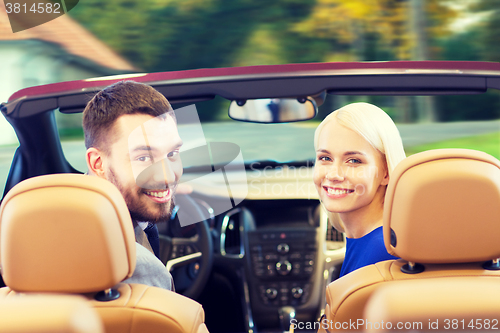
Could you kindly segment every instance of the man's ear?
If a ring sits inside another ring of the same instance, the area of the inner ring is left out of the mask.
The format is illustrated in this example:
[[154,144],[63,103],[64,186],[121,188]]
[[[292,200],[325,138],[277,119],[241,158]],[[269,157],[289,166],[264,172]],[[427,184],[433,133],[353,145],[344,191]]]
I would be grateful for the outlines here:
[[105,154],[96,148],[92,147],[91,147],[87,149],[86,154],[86,160],[89,173],[105,179],[105,174],[103,156]]

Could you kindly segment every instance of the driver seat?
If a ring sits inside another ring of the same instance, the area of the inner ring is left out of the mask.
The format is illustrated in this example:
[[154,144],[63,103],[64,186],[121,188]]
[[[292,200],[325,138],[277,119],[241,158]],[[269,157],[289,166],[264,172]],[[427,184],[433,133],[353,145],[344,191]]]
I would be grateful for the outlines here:
[[[338,330],[365,330],[369,321],[363,313],[366,304],[377,290],[392,284],[416,289],[421,296],[425,292],[420,281],[425,280],[426,286],[433,285],[433,290],[443,290],[442,285],[456,285],[478,290],[482,284],[498,286],[490,292],[492,296],[500,293],[500,161],[484,152],[464,149],[440,149],[427,151],[410,156],[397,165],[392,175],[387,188],[384,205],[383,228],[385,245],[389,253],[402,259],[384,261],[358,269],[334,281],[327,286],[326,295],[327,303],[319,332]],[[438,318],[454,315],[459,319],[461,313],[471,313],[484,297],[476,293],[474,297],[467,297],[456,288],[457,297],[461,299],[450,309],[432,307],[433,298],[428,297],[429,307],[442,313],[431,313]],[[398,294],[406,305],[423,298],[412,297],[410,291]],[[434,293],[435,300],[439,300],[444,293]],[[371,315],[370,324],[375,319]]]
[[54,293],[61,294],[81,294],[96,309],[103,322],[106,332],[208,332],[204,322],[204,312],[200,304],[186,297],[164,289],[140,284],[119,283],[131,276],[135,268],[136,261],[134,231],[130,215],[122,195],[113,184],[97,177],[73,174],[57,174],[30,178],[14,186],[5,197],[0,208],[0,261],[3,278],[7,287],[0,288],[0,299],[21,293],[26,294]]

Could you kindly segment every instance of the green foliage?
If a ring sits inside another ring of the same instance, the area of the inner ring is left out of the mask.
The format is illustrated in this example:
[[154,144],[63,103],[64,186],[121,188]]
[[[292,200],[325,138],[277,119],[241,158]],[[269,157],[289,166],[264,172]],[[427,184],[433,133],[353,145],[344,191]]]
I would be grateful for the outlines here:
[[[407,58],[410,37],[406,21],[409,15],[405,1],[379,0],[368,1],[360,0],[343,1],[339,0],[279,0],[275,1],[259,0],[171,0],[167,1],[151,0],[85,0],[69,13],[117,52],[145,71],[159,71],[228,66],[348,60],[386,60]],[[427,0],[433,18],[432,25],[441,26],[450,18],[449,11],[439,4],[444,0]],[[435,34],[443,33],[432,27]]]
[[477,120],[485,120],[500,119],[500,94],[497,92],[488,92],[488,93],[476,95],[467,95],[441,96],[437,97],[438,111],[438,121],[444,121]]
[[471,30],[461,33],[455,35],[440,42],[440,48],[443,50],[439,58],[445,60],[461,60],[480,61],[483,57],[483,53],[482,46],[480,42],[481,38],[481,31],[478,29],[471,29]]
[[410,147],[406,147],[405,150],[408,156],[420,152],[432,149],[451,148],[473,149],[485,152],[499,159],[500,159],[500,132],[497,132],[476,136],[447,140],[428,144]]
[[80,2],[69,14],[73,17],[115,51],[138,67],[143,69],[146,56],[153,51],[147,43],[144,43],[144,37],[148,35],[153,27],[149,25],[149,12],[154,6],[154,0],[143,0],[139,1],[131,0],[86,0]]
[[476,43],[480,44],[481,60],[490,61],[500,61],[500,0],[476,0],[469,2],[468,10],[481,18],[478,23],[474,28],[477,39],[476,38]]
[[[334,61],[377,61],[410,59],[415,40],[409,21],[412,14],[409,0],[232,0],[84,0],[69,13],[105,43],[140,69],[147,72],[254,65]],[[500,0],[473,0],[464,5],[463,0],[423,0],[425,4],[426,24],[424,28],[428,40],[430,59],[500,61]],[[449,30],[449,22],[469,12],[485,13],[483,21],[464,31],[454,32]],[[451,112],[451,119],[489,119],[498,116],[497,112],[484,107],[469,111]],[[222,101],[217,100],[200,113],[203,119],[220,119],[225,111]],[[452,102],[440,98],[438,102],[447,111],[455,108]],[[479,103],[493,102],[498,109],[498,97],[486,96]],[[406,121],[418,118],[410,116],[416,112],[410,109]],[[437,117],[443,121],[445,117],[441,112]]]

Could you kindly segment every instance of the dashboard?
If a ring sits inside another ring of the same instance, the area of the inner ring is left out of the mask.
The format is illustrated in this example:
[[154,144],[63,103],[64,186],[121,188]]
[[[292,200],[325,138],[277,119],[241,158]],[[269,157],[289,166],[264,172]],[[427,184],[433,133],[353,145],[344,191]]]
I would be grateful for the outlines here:
[[[283,329],[290,313],[294,311],[297,321],[317,321],[324,310],[326,285],[339,276],[339,269],[345,254],[345,241],[343,235],[329,225],[326,213],[321,206],[312,182],[312,168],[307,168],[302,174],[288,177],[283,177],[283,170],[268,170],[267,174],[247,172],[247,181],[250,186],[247,196],[234,208],[216,217],[213,223],[213,231],[217,236],[215,247],[216,255],[214,265],[229,265],[238,271],[237,283],[245,319],[246,331],[270,331]],[[217,206],[219,198],[213,195],[203,194],[195,189],[195,193],[204,206]],[[287,192],[265,192],[265,188],[278,188],[277,183],[280,188],[288,188]]]

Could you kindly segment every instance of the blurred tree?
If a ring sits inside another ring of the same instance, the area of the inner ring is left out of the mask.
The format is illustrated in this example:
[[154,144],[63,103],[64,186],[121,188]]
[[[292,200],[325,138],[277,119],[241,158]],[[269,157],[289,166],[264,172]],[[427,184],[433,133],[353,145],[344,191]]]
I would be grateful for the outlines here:
[[[428,41],[427,22],[425,10],[426,0],[409,0],[409,5],[410,29],[411,39],[413,42],[411,46],[411,54],[412,60],[429,60],[429,50]],[[418,120],[422,122],[432,122],[437,118],[436,113],[434,99],[432,96],[417,96],[415,99],[417,110]]]
[[483,60],[500,62],[500,0],[477,0],[470,3],[470,9],[474,11],[483,13],[485,18],[481,23],[479,28],[481,41],[483,46]]
[[[427,60],[435,56],[437,49],[430,49],[428,45],[432,40],[449,33],[444,27],[455,15],[453,8],[449,6],[447,0],[409,0],[405,1],[385,0],[352,0],[348,1],[338,0],[318,0],[310,16],[295,26],[295,30],[307,36],[318,36],[332,41],[332,47],[322,60],[326,61],[339,60],[339,54],[346,54],[345,60],[352,61],[397,60]],[[419,98],[413,103],[408,97],[400,97],[395,100],[400,111],[397,121],[407,122],[416,119],[422,121],[431,121],[436,118],[434,104],[431,98],[427,97]],[[412,107],[417,107],[417,113],[412,111]]]
[[[397,0],[279,0],[275,1],[253,0],[226,1],[222,0],[111,0],[103,2],[99,0],[85,0],[69,13],[115,50],[146,71],[154,71],[223,66],[296,62],[352,60],[390,60],[410,58],[410,38],[407,25],[408,17],[407,1]],[[428,14],[432,16],[430,27],[430,36],[438,35],[441,26],[449,19],[451,11],[442,4],[446,0],[427,0]]]
[[148,24],[149,18],[148,12],[154,9],[154,0],[143,0],[139,1],[131,0],[109,0],[105,1],[97,0],[86,0],[80,2],[69,14],[119,54],[127,59],[137,67],[144,68],[143,64],[145,59],[145,56],[151,52],[150,45],[143,43],[143,38],[149,33],[151,28]]
[[[416,12],[410,5],[419,8],[420,4],[425,4],[425,8],[420,8],[420,16],[418,21],[423,23],[425,18],[429,18],[421,28],[431,40],[450,32],[445,28],[448,22],[456,15],[454,9],[447,4],[449,0],[398,0],[317,0],[315,5],[309,17],[295,25],[294,30],[310,37],[314,36],[335,41],[329,53],[348,52],[352,60],[401,60],[410,59],[413,46],[416,40],[415,31],[410,30],[408,22]],[[328,61],[329,55],[325,55],[324,61]],[[420,45],[427,40],[420,39]],[[366,59],[368,55],[372,59]],[[374,56],[381,59],[373,59]],[[374,51],[373,47],[379,49]]]
[[[315,39],[297,37],[297,33],[290,33],[287,27],[306,17],[314,4],[314,0],[282,0],[271,2],[264,0],[241,0],[237,1],[213,0],[112,0],[104,2],[97,0],[86,0],[69,13],[116,51],[145,71],[162,71],[235,66],[321,61],[317,53],[329,43]],[[226,111],[223,101],[217,99],[212,103],[198,111],[203,120],[221,118]]]
[[[240,0],[236,1],[216,0],[84,0],[69,13],[103,41],[144,71],[162,71],[198,68],[327,61],[367,61],[408,60],[412,58],[411,52],[419,49],[409,24],[411,15],[410,4],[424,3],[420,0]],[[472,0],[468,2],[469,10],[487,13],[488,20],[474,29],[457,34],[449,30],[449,24],[456,16],[456,4],[463,4],[463,0],[426,0],[421,13],[426,20],[421,29],[426,35],[427,59],[488,60],[498,61],[500,57],[500,0]],[[407,112],[398,112],[401,121],[412,121],[418,118],[414,110],[415,101],[401,99],[394,107]],[[199,111],[203,119],[221,118],[226,109],[221,100],[215,100],[211,107]],[[343,104],[342,97],[328,103],[332,106]],[[484,40],[488,47],[482,47],[479,42]]]
[[[448,60],[491,61],[500,61],[500,0],[471,0],[466,2],[462,1],[456,1],[461,7],[461,17],[466,24],[457,27],[456,33],[449,38],[440,40],[437,46],[441,51],[441,59]],[[486,93],[474,96],[437,96],[438,109],[437,120],[442,121],[487,120],[500,118],[500,92],[493,90]]]
[[454,35],[441,41],[438,47],[442,50],[439,59],[446,60],[479,61],[483,60],[482,56],[483,54],[481,41],[482,33],[477,27]]

